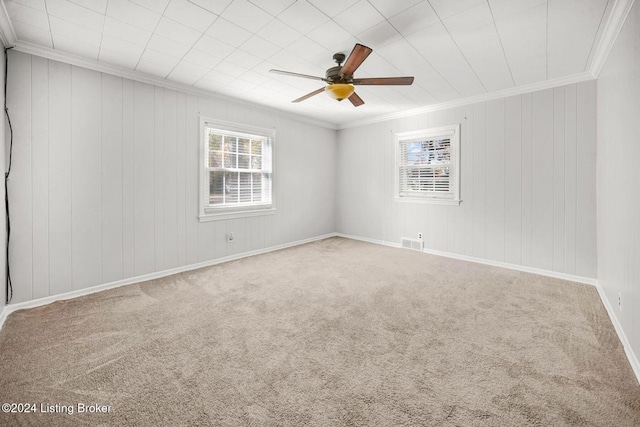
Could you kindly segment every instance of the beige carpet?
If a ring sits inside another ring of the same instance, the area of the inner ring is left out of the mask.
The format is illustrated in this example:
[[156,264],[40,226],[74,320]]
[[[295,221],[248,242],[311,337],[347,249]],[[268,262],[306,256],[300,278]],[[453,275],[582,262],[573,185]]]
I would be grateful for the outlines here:
[[[624,426],[640,425],[640,389],[594,287],[340,238],[331,239],[33,309],[12,313],[0,333],[0,401],[73,405],[74,414],[0,414],[0,425],[95,425],[346,426],[424,426],[579,425]],[[111,405],[109,414],[77,414],[77,403]]]

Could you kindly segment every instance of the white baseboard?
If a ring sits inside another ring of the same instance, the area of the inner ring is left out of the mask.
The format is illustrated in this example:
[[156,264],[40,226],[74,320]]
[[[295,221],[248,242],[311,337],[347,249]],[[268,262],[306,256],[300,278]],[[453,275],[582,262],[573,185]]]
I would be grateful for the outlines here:
[[[618,336],[623,346],[625,353],[639,384],[640,384],[640,362],[634,352],[614,311],[603,290],[596,279],[577,276],[530,267],[511,264],[439,251],[424,248],[423,252],[430,254],[473,262],[536,274],[595,286],[602,302]],[[340,233],[336,233],[336,236],[377,244],[393,247],[400,248],[400,244],[393,243],[357,236]]]
[[596,286],[597,284],[597,279],[558,272],[532,267],[490,260],[451,253],[428,249],[424,249],[423,252],[434,255],[446,257],[498,267],[525,272],[575,282]]
[[[526,266],[490,260],[447,252],[439,251],[426,248],[422,252],[434,255],[493,266],[551,277],[595,286],[597,285],[597,279],[573,275]],[[340,233],[336,233],[337,236],[393,247],[400,248],[400,244],[393,243],[374,239]]]
[[179,273],[219,264],[235,260],[296,246],[336,236],[336,232],[274,246],[207,261],[138,276],[95,286],[37,299],[8,305],[4,307],[0,313],[0,329],[1,329],[8,315],[17,310],[37,307],[61,300],[65,300],[127,285],[143,282],[168,276]]
[[[252,256],[313,242],[335,236],[397,248],[401,248],[399,244],[358,236],[339,233],[329,233],[324,235],[270,247],[194,264],[134,277],[92,287],[20,303],[12,304],[3,307],[0,311],[0,330],[10,313],[17,310],[45,305],[56,301],[69,299],[127,285],[151,280],[183,272],[197,269]],[[612,306],[596,279],[581,277],[530,267],[511,264],[427,249],[423,249],[423,252],[435,255],[494,266],[577,282],[595,286],[608,315],[621,342],[628,360],[639,384],[640,384],[640,362],[633,351],[621,325],[616,316]]]
[[353,235],[341,233],[336,233],[336,236],[354,240],[356,240],[376,244],[397,248],[401,247],[400,243],[395,243],[374,239],[372,239],[365,237]]
[[0,311],[0,329],[1,329],[7,316],[8,316],[8,311],[6,306],[3,306],[1,310]]
[[613,307],[610,303],[602,287],[598,284],[596,287],[602,302],[618,336],[623,346],[625,353],[639,384],[640,384],[640,362],[635,354],[617,317]]

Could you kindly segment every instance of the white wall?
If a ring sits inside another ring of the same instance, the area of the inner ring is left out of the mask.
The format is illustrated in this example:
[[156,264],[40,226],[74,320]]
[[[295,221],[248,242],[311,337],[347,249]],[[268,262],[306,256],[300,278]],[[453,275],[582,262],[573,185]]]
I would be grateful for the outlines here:
[[[6,230],[5,224],[6,222],[6,213],[3,205],[0,209],[0,246],[2,250],[0,257],[0,317],[5,305],[6,271],[6,258],[5,254]],[[2,117],[0,120],[0,143],[5,149],[0,150],[0,164],[4,165],[2,179],[4,180],[4,173],[7,167],[6,162],[6,151],[8,148],[8,135],[4,135],[7,131],[6,118],[4,111],[0,111]],[[4,109],[4,89],[3,87],[5,75],[5,69],[4,69],[5,55],[4,48],[0,42],[0,81],[2,85],[0,88],[0,104]],[[4,181],[0,185],[0,198],[4,203],[5,194]]]
[[[12,202],[12,251],[10,260],[13,277],[15,303],[62,293],[150,273],[330,233],[335,230],[335,131],[319,127],[242,104],[190,95],[17,52],[10,51],[8,99],[14,125],[14,167],[10,187]],[[201,223],[197,220],[199,125],[199,113],[204,116],[263,127],[277,128],[275,168],[277,215]],[[235,241],[229,245],[225,238],[227,231],[234,231]]]
[[[596,278],[595,162],[596,158],[596,82],[591,81],[548,90],[338,131],[338,232],[399,244],[401,237],[417,237],[418,231],[424,234],[425,248],[591,278]],[[394,133],[451,124],[461,123],[461,204],[454,206],[402,203],[394,201]]]
[[[598,174],[597,178],[598,210],[598,253],[599,283],[612,307],[614,314],[623,330],[636,357],[640,354],[640,192],[638,185],[640,177],[640,7],[637,1],[632,9],[598,78]],[[622,299],[622,309],[618,309],[618,292]],[[640,378],[640,367],[636,361],[636,373]]]

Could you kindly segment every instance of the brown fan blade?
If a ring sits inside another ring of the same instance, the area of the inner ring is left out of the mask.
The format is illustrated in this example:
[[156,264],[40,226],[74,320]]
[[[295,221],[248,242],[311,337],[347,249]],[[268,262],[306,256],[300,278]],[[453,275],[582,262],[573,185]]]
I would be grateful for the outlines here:
[[293,103],[297,103],[305,100],[320,93],[324,92],[325,88],[324,87],[317,90],[307,94],[299,98],[292,101]]
[[410,85],[414,82],[414,77],[383,77],[379,78],[371,78],[353,79],[353,84],[356,85]]
[[354,92],[348,97],[349,101],[356,107],[357,107],[364,104],[364,101]]
[[356,70],[372,52],[372,49],[361,44],[357,43],[352,51],[346,61],[340,72],[341,76],[351,76]]
[[314,76],[303,74],[285,71],[281,70],[271,69],[269,72],[286,75],[291,76],[317,80],[323,81],[327,81],[325,78]]

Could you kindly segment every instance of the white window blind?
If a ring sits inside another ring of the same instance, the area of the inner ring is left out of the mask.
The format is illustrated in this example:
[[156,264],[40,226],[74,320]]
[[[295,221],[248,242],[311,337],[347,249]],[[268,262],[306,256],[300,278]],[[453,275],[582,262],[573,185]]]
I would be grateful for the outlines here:
[[396,138],[397,146],[397,197],[404,198],[458,200],[458,132],[458,125],[434,129],[430,129],[402,134],[398,134]]
[[205,136],[207,143],[206,170],[208,174],[209,193],[208,198],[208,206],[214,207],[263,205],[271,205],[271,147],[269,138],[254,135],[244,134],[206,127]]
[[273,156],[275,140],[275,130],[209,119],[201,117],[201,133],[200,194],[201,192],[199,219],[205,221],[270,214],[275,213],[273,186]]

